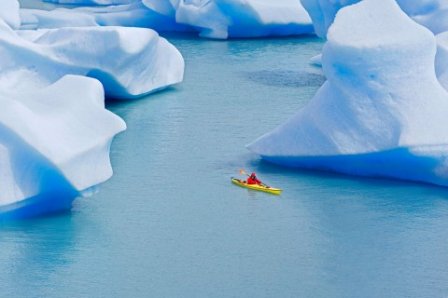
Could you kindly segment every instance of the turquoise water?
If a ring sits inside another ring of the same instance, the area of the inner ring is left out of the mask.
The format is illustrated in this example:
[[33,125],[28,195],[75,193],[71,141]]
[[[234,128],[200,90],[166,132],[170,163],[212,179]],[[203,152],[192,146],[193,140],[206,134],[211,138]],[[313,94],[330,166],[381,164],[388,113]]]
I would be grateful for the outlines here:
[[[0,234],[0,297],[447,297],[448,291],[448,189],[419,184],[359,178],[305,171],[295,171],[263,163],[244,148],[246,144],[283,122],[308,101],[322,82],[322,75],[308,65],[308,59],[320,51],[323,43],[313,38],[268,39],[225,41],[211,41],[174,36],[169,39],[183,52],[187,66],[184,84],[141,100],[109,103],[109,108],[126,120],[129,129],[114,141],[111,153],[115,174],[93,197],[76,201],[72,211],[58,216],[1,225]],[[263,180],[286,191],[279,197],[245,190],[230,184],[230,177],[238,174],[240,168],[256,171]]]

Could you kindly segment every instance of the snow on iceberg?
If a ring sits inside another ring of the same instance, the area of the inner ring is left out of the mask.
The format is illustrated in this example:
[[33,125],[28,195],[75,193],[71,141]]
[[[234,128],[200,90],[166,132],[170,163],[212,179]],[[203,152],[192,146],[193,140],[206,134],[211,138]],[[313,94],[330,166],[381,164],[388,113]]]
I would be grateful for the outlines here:
[[448,186],[448,133],[447,127],[448,103],[448,94],[435,77],[434,63],[436,44],[434,36],[429,30],[412,21],[399,7],[394,0],[365,0],[357,4],[341,9],[328,33],[328,40],[324,47],[322,59],[324,73],[328,79],[309,103],[286,123],[247,146],[267,161],[286,166],[329,170],[356,175],[390,177],[431,183]]
[[79,76],[65,76],[55,83],[45,88],[11,93],[2,91],[0,95],[1,106],[0,115],[0,174],[0,219],[21,218],[68,209],[71,207],[71,202],[89,188],[105,181],[113,174],[109,159],[109,149],[112,138],[125,128],[124,121],[104,108],[104,93],[101,84],[96,80]]
[[[24,84],[22,77],[13,75],[19,71],[25,70],[28,76],[33,76],[25,84],[32,82],[47,85],[54,82],[67,74],[73,74],[94,77],[102,82],[108,96],[123,99],[128,99],[142,96],[180,82],[183,78],[184,61],[177,49],[153,30],[140,28],[104,27],[79,27],[31,31],[18,31],[18,34],[6,26],[0,26],[0,40],[3,44],[4,57],[10,57],[16,63],[12,64],[7,60],[0,61],[0,86],[3,80],[19,79],[13,83],[19,85]],[[35,65],[37,70],[30,71],[29,65]]]

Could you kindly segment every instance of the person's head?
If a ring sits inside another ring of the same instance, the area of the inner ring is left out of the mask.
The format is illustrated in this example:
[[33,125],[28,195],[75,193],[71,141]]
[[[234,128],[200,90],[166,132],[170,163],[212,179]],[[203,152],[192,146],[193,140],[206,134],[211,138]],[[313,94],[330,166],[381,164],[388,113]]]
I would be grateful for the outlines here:
[[256,174],[253,172],[251,175],[251,177],[256,177]]

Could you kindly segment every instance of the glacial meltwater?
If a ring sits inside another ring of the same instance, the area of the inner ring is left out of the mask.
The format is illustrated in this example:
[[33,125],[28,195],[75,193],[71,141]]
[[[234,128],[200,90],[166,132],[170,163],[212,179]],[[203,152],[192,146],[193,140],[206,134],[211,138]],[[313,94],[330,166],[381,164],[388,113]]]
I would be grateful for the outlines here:
[[[448,189],[427,185],[377,179],[367,179],[319,172],[292,170],[268,164],[246,150],[245,145],[284,122],[310,99],[324,80],[319,70],[309,65],[309,59],[321,51],[323,42],[314,37],[220,41],[210,41],[190,36],[168,36],[169,40],[182,52],[186,62],[186,74],[183,84],[136,101],[110,102],[107,107],[127,121],[128,129],[112,143],[111,156],[115,175],[92,196],[76,200],[70,212],[49,217],[0,224],[0,297],[446,297],[448,293]],[[280,197],[233,186],[229,180],[241,170],[256,171],[261,180],[285,190]]]

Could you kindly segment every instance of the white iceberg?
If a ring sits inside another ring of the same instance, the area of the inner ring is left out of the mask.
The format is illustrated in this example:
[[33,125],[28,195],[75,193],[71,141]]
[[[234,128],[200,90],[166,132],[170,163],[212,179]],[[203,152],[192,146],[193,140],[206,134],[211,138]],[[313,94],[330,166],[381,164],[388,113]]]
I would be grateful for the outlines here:
[[[22,38],[0,18],[0,53],[3,59],[0,60],[0,100],[2,108],[0,112],[0,219],[26,217],[68,209],[75,198],[82,195],[88,190],[109,178],[113,174],[109,159],[109,149],[112,138],[125,129],[124,121],[104,108],[104,88],[98,80],[79,76],[65,75],[78,72],[72,71],[69,48],[75,49],[76,45],[63,42],[55,47],[44,44],[49,41],[46,31],[37,31],[32,34],[28,34],[28,38],[41,41],[40,45]],[[74,43],[83,41],[75,38]]]
[[133,98],[150,93],[182,80],[184,65],[183,59],[178,50],[152,30],[141,28],[105,27],[80,27],[38,30],[14,30],[0,18],[0,100],[2,107],[0,114],[0,183],[0,219],[25,217],[67,209],[71,207],[71,202],[78,196],[86,194],[91,188],[108,179],[113,174],[109,159],[109,149],[112,138],[126,127],[124,122],[104,107],[105,89],[109,96],[120,98]]
[[448,129],[448,93],[440,84],[435,75],[434,64],[436,45],[434,36],[430,31],[411,20],[393,0],[365,0],[357,4],[341,9],[328,33],[328,40],[324,47],[322,59],[324,73],[328,79],[310,102],[291,119],[273,131],[263,136],[247,147],[268,161],[286,166],[329,170],[356,175],[389,177],[426,182],[448,186]]
[[[24,69],[34,78],[27,80],[26,84],[32,81],[44,86],[54,82],[67,74],[83,75],[96,78],[102,82],[108,96],[116,98],[129,99],[142,96],[183,81],[184,61],[177,49],[153,30],[141,28],[105,27],[80,27],[53,29],[34,31],[17,31],[20,35],[5,26],[0,26],[0,37],[4,44],[5,55],[11,56],[16,63],[12,64],[7,60],[0,61],[0,86],[3,80],[11,80],[11,77],[17,77],[17,82],[12,83],[19,85],[24,84],[22,78],[13,74]],[[38,71],[29,71],[29,65],[37,66]]]
[[0,115],[0,175],[0,219],[29,217],[35,215],[69,209],[73,200],[90,188],[108,179],[113,174],[109,159],[109,149],[112,138],[126,127],[124,123],[119,117],[104,109],[104,94],[102,86],[97,80],[78,76],[66,76],[46,88],[11,93],[1,92],[0,97],[1,106]]

